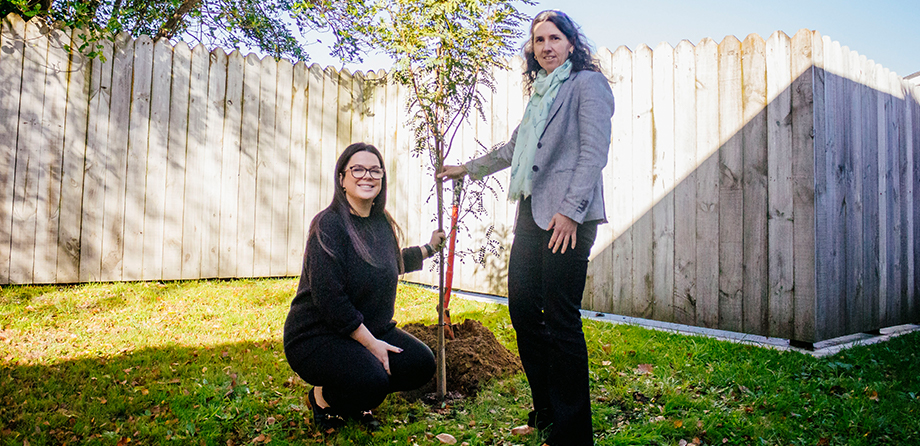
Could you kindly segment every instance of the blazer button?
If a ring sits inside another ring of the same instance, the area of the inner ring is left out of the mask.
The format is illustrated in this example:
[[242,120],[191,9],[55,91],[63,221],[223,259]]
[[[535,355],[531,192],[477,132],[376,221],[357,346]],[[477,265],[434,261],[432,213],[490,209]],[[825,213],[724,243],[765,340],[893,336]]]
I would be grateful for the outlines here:
[[539,171],[539,167],[535,165],[532,168],[532,169],[534,172],[538,172]]
[[540,148],[542,148],[542,142],[539,142],[537,145],[538,150]]

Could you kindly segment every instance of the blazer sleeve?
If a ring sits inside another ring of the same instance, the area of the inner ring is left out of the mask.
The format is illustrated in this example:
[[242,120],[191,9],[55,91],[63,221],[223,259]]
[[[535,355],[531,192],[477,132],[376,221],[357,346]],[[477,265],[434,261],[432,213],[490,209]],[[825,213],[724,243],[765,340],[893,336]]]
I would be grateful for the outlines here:
[[478,158],[472,160],[464,164],[469,176],[475,180],[479,180],[485,177],[510,166],[512,162],[516,139],[519,125],[513,132],[509,141],[498,148]]
[[586,215],[586,210],[602,177],[602,170],[607,164],[611,135],[611,118],[614,112],[614,99],[605,76],[600,73],[587,72],[588,76],[582,76],[585,80],[578,92],[577,118],[578,122],[578,140],[578,156],[574,172],[558,212],[582,224]]

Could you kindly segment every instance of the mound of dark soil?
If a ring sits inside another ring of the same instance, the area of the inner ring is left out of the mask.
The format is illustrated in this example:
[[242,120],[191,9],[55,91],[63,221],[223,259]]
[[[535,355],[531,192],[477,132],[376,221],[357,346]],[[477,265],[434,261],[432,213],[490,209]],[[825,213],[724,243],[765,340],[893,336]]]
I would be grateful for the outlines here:
[[[521,371],[522,367],[519,358],[498,342],[494,334],[477,320],[468,319],[463,322],[452,326],[455,338],[445,342],[447,392],[468,397],[475,395],[483,384],[494,378],[503,377]],[[414,323],[401,328],[416,337],[427,345],[437,354],[437,325],[425,325]],[[420,399],[436,391],[436,376],[423,387],[403,394],[407,399]]]

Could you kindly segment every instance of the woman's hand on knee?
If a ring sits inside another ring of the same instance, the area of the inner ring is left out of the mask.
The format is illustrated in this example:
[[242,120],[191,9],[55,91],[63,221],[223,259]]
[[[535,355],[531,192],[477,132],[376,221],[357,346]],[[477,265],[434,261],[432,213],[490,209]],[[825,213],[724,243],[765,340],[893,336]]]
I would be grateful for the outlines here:
[[384,341],[375,338],[363,323],[352,333],[351,337],[359,342],[366,348],[382,363],[387,374],[390,374],[389,360],[388,356],[389,352],[397,353],[401,353],[403,350]]
[[397,353],[401,353],[403,349],[392,345],[384,341],[378,339],[366,346],[371,352],[382,364],[387,374],[391,374],[388,356],[390,352]]

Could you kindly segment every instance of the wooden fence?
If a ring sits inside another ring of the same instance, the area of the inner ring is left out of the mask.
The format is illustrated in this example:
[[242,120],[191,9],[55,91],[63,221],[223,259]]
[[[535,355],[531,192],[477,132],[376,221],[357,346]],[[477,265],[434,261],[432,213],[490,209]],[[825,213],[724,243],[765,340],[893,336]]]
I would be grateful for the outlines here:
[[918,251],[917,197],[912,192],[920,186],[920,168],[914,158],[920,148],[920,89],[817,32],[801,31],[791,38],[778,32],[765,41],[753,34],[742,42],[731,36],[719,43],[706,39],[695,46],[686,41],[677,46],[639,47],[634,53],[622,47],[612,54],[601,53],[618,102],[609,168],[604,172],[611,225],[605,227],[590,267],[593,285],[586,295],[586,307],[646,318],[810,342],[920,320],[917,274]]
[[[920,186],[920,168],[914,158],[920,151],[920,89],[820,34],[803,30],[791,38],[784,34],[692,43],[597,52],[617,99],[609,164],[604,170],[609,224],[601,226],[592,255],[584,306],[593,310],[810,342],[920,320],[917,273],[920,234],[914,190]],[[390,181],[390,210],[413,245],[423,242],[434,227],[431,171],[426,159],[413,156],[403,93],[397,85],[369,83],[385,73],[353,73],[178,44],[119,36],[104,46],[104,58],[88,59],[64,49],[79,38],[68,30],[55,30],[11,15],[4,20],[0,36],[0,284],[286,276],[299,275],[309,220],[331,199],[334,159],[347,144],[364,139],[382,148]],[[463,161],[477,154],[478,140],[488,146],[507,139],[524,111],[519,72],[500,72],[485,111],[487,121],[472,120],[460,133],[451,162]],[[457,266],[454,285],[470,291],[503,293],[507,251],[486,257],[486,267],[467,261]],[[515,211],[503,196],[487,197],[488,220],[473,223],[458,243],[465,247],[480,243],[490,225],[507,248]],[[431,270],[409,275],[411,282],[438,283]],[[498,174],[499,183],[507,185],[507,173]]]

